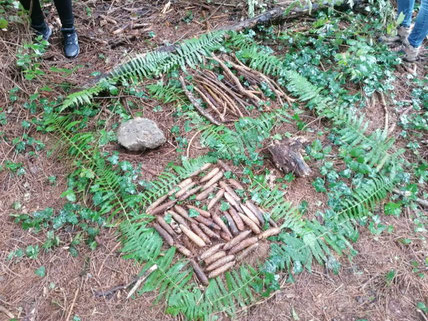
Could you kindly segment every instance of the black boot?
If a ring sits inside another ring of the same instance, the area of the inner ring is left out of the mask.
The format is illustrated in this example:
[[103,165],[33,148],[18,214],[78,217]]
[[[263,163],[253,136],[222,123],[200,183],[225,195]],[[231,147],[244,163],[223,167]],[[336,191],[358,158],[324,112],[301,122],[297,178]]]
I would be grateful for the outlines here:
[[78,37],[74,27],[72,28],[62,28],[61,30],[63,34],[64,39],[63,41],[64,49],[64,53],[67,58],[74,58],[79,54],[80,50],[80,48],[78,42]]
[[52,34],[52,28],[45,22],[41,23],[43,24],[38,25],[34,25],[32,24],[31,26],[34,30],[37,36],[42,36],[44,40],[48,41],[50,37]]

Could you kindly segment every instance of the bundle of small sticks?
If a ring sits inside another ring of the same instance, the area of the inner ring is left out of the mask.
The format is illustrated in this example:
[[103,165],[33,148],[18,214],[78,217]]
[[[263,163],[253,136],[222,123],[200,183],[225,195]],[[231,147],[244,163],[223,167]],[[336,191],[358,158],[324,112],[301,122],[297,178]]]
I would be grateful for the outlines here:
[[[261,88],[263,86],[275,96],[278,104],[284,105],[284,99],[289,104],[295,101],[287,95],[275,81],[264,74],[245,65],[235,57],[223,56],[221,59],[212,54],[211,60],[217,63],[222,72],[222,77],[210,69],[198,70],[192,71],[194,94],[187,90],[187,84],[183,77],[181,83],[186,95],[198,111],[199,111],[213,123],[217,125],[226,122],[231,121],[231,118],[239,119],[245,114],[249,115],[249,110],[254,107],[258,107],[262,106],[266,110],[270,109],[269,104],[264,104],[268,99]],[[202,108],[196,97],[199,96],[202,102],[206,104],[206,109]]]
[[[147,208],[146,213],[156,216],[156,221],[153,226],[169,246],[175,246],[180,253],[191,259],[191,263],[198,278],[202,284],[208,285],[208,279],[216,277],[230,269],[259,246],[259,242],[271,236],[279,234],[280,230],[273,220],[269,220],[270,228],[262,232],[265,221],[262,210],[249,200],[243,202],[233,189],[244,190],[244,188],[239,182],[232,178],[228,179],[224,176],[224,171],[231,171],[228,165],[219,160],[220,167],[211,168],[212,164],[207,164],[174,187],[171,191],[154,202]],[[229,205],[229,209],[219,214],[219,201],[226,201]],[[198,203],[200,207],[192,206],[190,197],[196,195],[192,199]],[[206,204],[206,210],[202,209],[201,203]]]

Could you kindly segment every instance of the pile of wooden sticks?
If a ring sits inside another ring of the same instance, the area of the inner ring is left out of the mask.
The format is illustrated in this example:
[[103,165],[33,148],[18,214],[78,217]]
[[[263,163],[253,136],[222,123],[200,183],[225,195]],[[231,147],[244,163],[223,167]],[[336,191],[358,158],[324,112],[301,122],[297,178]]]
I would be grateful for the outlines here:
[[[232,178],[228,179],[224,176],[225,171],[231,171],[228,165],[219,160],[220,167],[214,167],[211,163],[207,164],[174,187],[171,191],[154,202],[147,208],[146,213],[156,216],[156,221],[153,226],[169,246],[175,246],[180,253],[191,259],[191,263],[198,278],[202,284],[208,285],[208,279],[216,277],[227,271],[258,247],[260,242],[270,236],[278,234],[280,230],[273,220],[269,219],[269,224],[265,224],[265,220],[262,210],[249,200],[244,202],[234,190],[246,190],[239,182]],[[222,212],[218,209],[221,201],[229,204],[229,209]],[[271,226],[267,230],[261,231],[265,225]]]
[[[187,84],[182,77],[182,85],[186,95],[198,111],[199,111],[212,122],[216,124],[232,121],[231,118],[239,118],[249,114],[249,110],[255,107],[262,107],[266,110],[270,109],[269,104],[265,103],[268,99],[261,89],[262,84],[274,94],[278,103],[284,106],[284,99],[290,104],[295,101],[287,95],[275,81],[257,70],[254,70],[243,64],[235,57],[229,57],[225,56],[221,59],[213,55],[210,59],[214,61],[221,70],[222,74],[220,75],[209,69],[199,70],[192,71],[194,93],[190,93],[186,88]],[[195,99],[198,95],[207,108],[202,107],[199,102]]]

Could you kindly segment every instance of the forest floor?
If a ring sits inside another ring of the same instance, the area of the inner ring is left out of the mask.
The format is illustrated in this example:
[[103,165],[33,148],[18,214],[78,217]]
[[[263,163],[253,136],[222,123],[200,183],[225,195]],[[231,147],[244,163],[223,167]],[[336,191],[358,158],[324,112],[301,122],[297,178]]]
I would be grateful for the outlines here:
[[[25,103],[33,93],[39,93],[39,99],[46,98],[52,100],[65,96],[70,88],[75,90],[93,82],[98,73],[106,73],[130,56],[205,33],[218,27],[236,23],[246,14],[244,9],[232,1],[219,4],[194,4],[190,1],[177,1],[169,8],[165,8],[166,1],[101,1],[83,0],[74,2],[77,28],[82,52],[76,60],[67,60],[63,57],[58,19],[52,3],[45,5],[48,20],[56,31],[39,67],[46,74],[33,80],[25,79],[16,64],[18,50],[22,44],[31,42],[31,33],[25,24],[11,23],[7,31],[0,31],[0,112],[7,120],[0,128],[0,218],[2,225],[0,236],[0,320],[46,321],[51,320],[174,320],[171,316],[164,314],[163,304],[153,305],[154,294],[145,294],[135,299],[126,299],[126,292],[119,291],[111,297],[97,297],[96,293],[130,282],[141,269],[135,262],[121,258],[121,247],[116,227],[104,227],[96,237],[97,247],[94,251],[83,243],[76,245],[78,256],[71,255],[68,247],[78,232],[67,227],[55,232],[62,244],[48,251],[43,250],[44,236],[21,228],[11,215],[18,213],[30,213],[50,207],[59,209],[66,201],[61,195],[67,188],[67,178],[73,162],[56,149],[58,142],[52,135],[38,133],[33,126],[29,127],[22,125],[42,116],[40,110],[33,114]],[[428,247],[426,237],[427,215],[421,206],[403,207],[401,215],[383,216],[383,207],[375,210],[383,218],[375,226],[393,227],[391,232],[377,232],[364,227],[360,231],[360,236],[354,247],[358,254],[351,259],[342,257],[340,273],[336,275],[319,265],[314,265],[312,273],[305,272],[297,275],[294,283],[283,282],[281,288],[269,297],[239,313],[238,320],[290,320],[355,321],[359,320],[382,321],[428,321],[428,314],[417,302],[423,302],[428,306],[427,259]],[[171,162],[176,162],[180,155],[177,151],[179,144],[170,132],[176,122],[172,117],[174,106],[165,106],[163,114],[153,111],[157,104],[148,101],[144,117],[153,118],[167,134],[168,143],[158,149],[142,154],[128,154],[117,146],[106,147],[120,152],[123,159],[142,164],[145,180],[153,179]],[[409,77],[426,79],[427,59],[414,64],[397,65],[394,86],[399,100],[411,100],[412,87],[409,83]],[[309,204],[309,215],[314,214],[325,200],[312,186],[310,178],[299,178],[289,184],[289,200],[296,203],[318,199],[319,203]],[[397,111],[394,106],[375,103],[365,113],[374,126],[383,128],[386,107],[390,124],[396,124],[394,134],[398,137],[401,129],[399,122],[404,113],[418,113],[410,108]],[[289,21],[277,28],[298,29],[315,19],[303,17],[296,21]],[[428,154],[426,130],[419,138],[420,147],[417,157],[426,161]],[[25,170],[22,175],[6,170],[5,165],[20,163]],[[187,156],[194,157],[204,152],[195,140]],[[15,137],[28,145],[23,151],[16,151]],[[11,259],[11,254],[20,249],[26,249],[26,255]],[[45,147],[39,151],[27,138],[32,137]],[[415,138],[399,140],[398,144],[405,146]],[[416,159],[409,148],[405,154],[408,159]],[[19,93],[13,98],[14,88],[19,88]],[[307,112],[307,120],[317,120]],[[50,90],[39,90],[44,85],[50,86]],[[428,189],[422,186],[420,196]],[[227,316],[221,316],[221,320],[228,320]]]

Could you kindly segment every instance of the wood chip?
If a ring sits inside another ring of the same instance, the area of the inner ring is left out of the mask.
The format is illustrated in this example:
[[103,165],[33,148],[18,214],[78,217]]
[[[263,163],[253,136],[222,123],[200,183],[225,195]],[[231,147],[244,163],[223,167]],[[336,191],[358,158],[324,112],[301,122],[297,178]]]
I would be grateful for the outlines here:
[[258,238],[256,237],[251,237],[243,240],[232,248],[230,249],[229,254],[234,254],[258,242]]
[[225,272],[234,266],[236,262],[234,261],[232,261],[217,269],[211,272],[208,276],[209,279],[214,278]]
[[212,264],[214,262],[215,262],[223,257],[227,256],[225,251],[219,251],[208,257],[204,260],[207,265]]
[[235,256],[233,255],[229,255],[224,257],[223,257],[218,260],[210,265],[206,268],[206,271],[210,271],[214,270],[235,259]]
[[223,246],[224,250],[228,250],[235,246],[236,245],[241,241],[248,237],[251,233],[250,229],[241,233]]
[[256,234],[260,234],[261,232],[258,226],[249,218],[245,215],[241,213],[238,213],[238,214],[241,218],[244,223]]
[[205,247],[206,245],[206,243],[197,235],[186,226],[182,224],[179,225],[179,226],[183,233],[189,237],[197,246],[201,247]]
[[217,202],[222,198],[225,192],[225,190],[224,189],[220,189],[215,196],[209,203],[207,209],[210,210],[214,207]]

